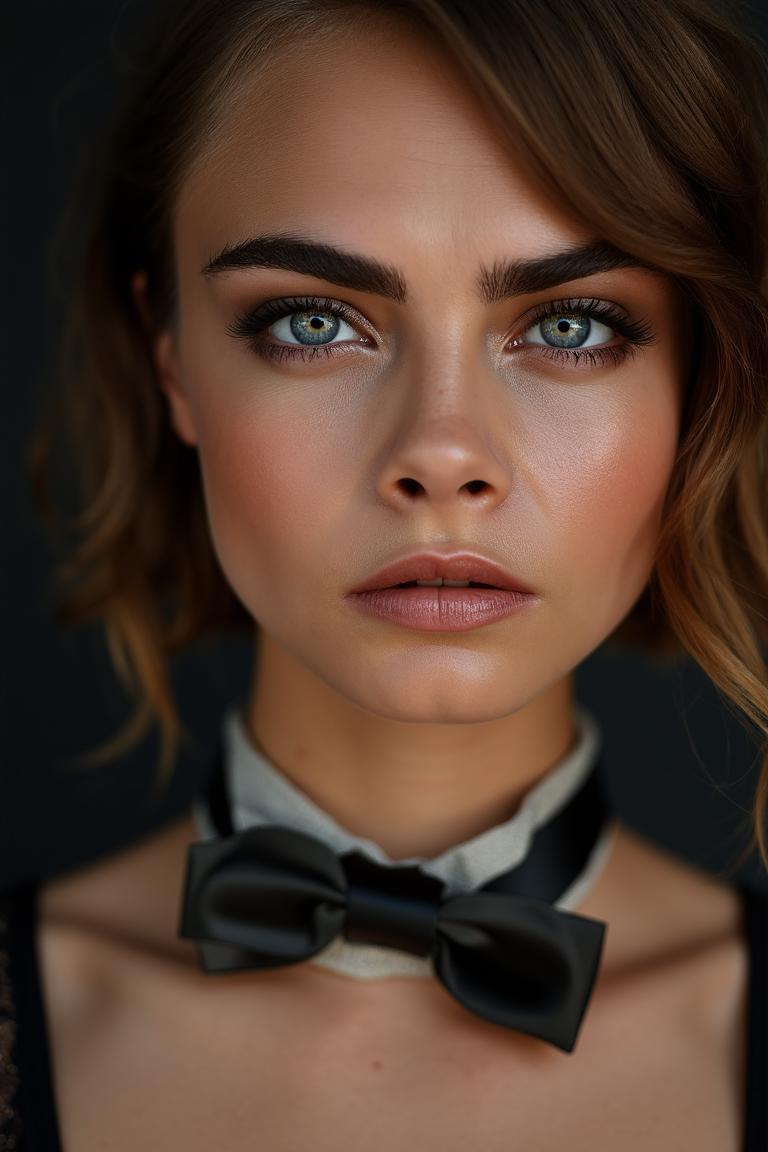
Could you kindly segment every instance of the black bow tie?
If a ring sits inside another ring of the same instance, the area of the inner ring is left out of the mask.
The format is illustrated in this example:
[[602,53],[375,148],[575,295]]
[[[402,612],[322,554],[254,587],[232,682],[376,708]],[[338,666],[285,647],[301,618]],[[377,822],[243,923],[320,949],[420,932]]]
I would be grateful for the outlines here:
[[220,748],[207,791],[208,810],[221,837],[189,845],[179,936],[197,940],[201,967],[206,973],[271,968],[305,961],[323,949],[340,933],[347,941],[382,945],[432,959],[435,974],[454,998],[470,1011],[494,1023],[538,1037],[571,1053],[596,979],[607,924],[558,909],[551,905],[579,874],[612,812],[598,761],[580,789],[550,821],[537,829],[524,861],[470,893],[443,898],[444,882],[413,865],[382,865],[356,850],[339,855],[318,838],[275,823],[253,826],[233,834]]

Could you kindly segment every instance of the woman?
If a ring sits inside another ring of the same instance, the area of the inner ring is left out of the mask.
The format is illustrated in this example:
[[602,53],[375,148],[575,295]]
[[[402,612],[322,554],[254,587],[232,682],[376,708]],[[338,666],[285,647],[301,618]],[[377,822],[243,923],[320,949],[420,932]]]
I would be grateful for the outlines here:
[[[196,0],[166,14],[139,90],[129,100],[100,173],[73,331],[80,356],[64,397],[83,465],[84,507],[69,619],[103,618],[116,667],[140,698],[132,739],[158,718],[167,775],[181,731],[167,680],[168,653],[222,627],[257,628],[253,683],[225,720],[226,756],[191,812],[126,851],[7,899],[6,1026],[15,1092],[6,1092],[7,1129],[34,1149],[147,1148],[435,1148],[746,1149],[765,1148],[767,900],[686,865],[611,817],[597,793],[598,726],[573,700],[574,669],[603,642],[637,644],[663,657],[688,652],[766,737],[765,596],[768,587],[765,65],[735,18],[705,3],[422,0],[379,4],[290,0],[227,4]],[[755,801],[753,839],[765,864],[766,761]],[[533,879],[503,902],[488,882],[525,865]],[[314,916],[322,926],[301,955],[288,955]],[[305,925],[299,906],[310,888],[324,894]],[[477,930],[503,904],[504,929]]]

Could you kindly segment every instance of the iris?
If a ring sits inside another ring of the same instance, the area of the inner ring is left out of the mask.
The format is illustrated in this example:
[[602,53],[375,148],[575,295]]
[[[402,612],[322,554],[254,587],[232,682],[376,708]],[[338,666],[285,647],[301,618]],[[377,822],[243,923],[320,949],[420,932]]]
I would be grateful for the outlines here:
[[303,312],[291,313],[290,325],[291,331],[298,341],[303,341],[308,336],[309,343],[320,344],[332,339],[337,335],[340,325],[339,318],[331,313]]
[[592,322],[589,317],[576,314],[561,313],[560,316],[549,316],[540,321],[541,334],[545,340],[555,348],[576,348],[586,340],[592,328]]

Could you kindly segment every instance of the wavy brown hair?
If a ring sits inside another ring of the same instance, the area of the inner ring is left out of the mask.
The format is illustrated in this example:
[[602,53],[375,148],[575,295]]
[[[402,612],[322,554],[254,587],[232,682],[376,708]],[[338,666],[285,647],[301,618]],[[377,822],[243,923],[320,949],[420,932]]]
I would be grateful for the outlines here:
[[[30,466],[36,501],[52,532],[65,536],[66,557],[54,568],[58,623],[102,622],[117,675],[137,704],[129,724],[94,756],[99,763],[138,741],[155,719],[160,729],[159,779],[166,781],[186,731],[175,706],[169,673],[169,656],[222,630],[253,631],[254,622],[223,576],[208,531],[197,451],[176,436],[152,365],[151,329],[177,323],[172,220],[179,189],[218,131],[225,112],[285,43],[369,34],[371,27],[401,22],[450,53],[506,137],[517,164],[592,232],[674,278],[688,303],[689,365],[677,458],[672,471],[651,579],[633,608],[606,642],[642,650],[664,663],[691,656],[760,741],[761,766],[745,854],[756,849],[768,871],[768,679],[765,656],[768,593],[768,75],[764,43],[751,31],[746,10],[706,0],[379,0],[186,0],[169,5],[150,36],[140,72],[73,199],[85,234],[56,379],[31,447]],[[64,443],[77,465],[78,508],[64,520],[50,499],[51,448]],[[141,318],[129,283],[138,270],[148,277],[148,311]]]

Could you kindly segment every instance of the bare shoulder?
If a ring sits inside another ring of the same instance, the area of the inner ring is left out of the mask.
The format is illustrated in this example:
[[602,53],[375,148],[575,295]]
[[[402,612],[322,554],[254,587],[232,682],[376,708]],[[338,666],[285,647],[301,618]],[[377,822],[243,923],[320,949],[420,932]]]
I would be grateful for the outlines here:
[[149,994],[158,975],[170,966],[178,974],[180,960],[191,968],[195,961],[192,943],[176,938],[177,901],[185,865],[185,844],[197,838],[193,824],[186,815],[115,852],[43,882],[38,891],[36,935],[41,984],[51,1047],[56,1055],[59,1085],[66,1078],[65,1068],[79,1068],[82,1054],[101,1049],[97,1039],[112,1030],[127,1001]]
[[[659,1132],[676,1132],[681,1116],[699,1116],[695,1147],[737,1147],[731,1136],[739,1120],[743,1081],[746,989],[740,902],[736,891],[621,824],[607,864],[576,911],[608,922],[609,930],[590,1019],[575,1055],[531,1051],[531,1039],[493,1030],[459,1010],[436,982],[401,979],[358,983],[311,964],[211,980],[198,970],[195,945],[176,936],[188,845],[198,839],[194,823],[185,817],[118,853],[48,882],[40,891],[39,944],[63,1130],[72,1147],[93,1147],[117,1121],[125,1137],[115,1148],[159,1143],[172,1115],[182,1147],[223,1146],[220,1116],[247,1116],[228,1136],[234,1148],[252,1131],[254,1114],[275,1134],[273,1149],[296,1147],[297,1124],[308,1141],[318,1131],[339,1131],[355,1121],[355,1100],[377,1115],[389,1115],[387,1103],[396,1093],[414,1130],[430,1132],[436,1105],[449,1112],[451,1133],[468,1145],[467,1115],[483,1114],[493,1130],[484,1147],[508,1146],[510,1132],[538,1132],[554,1094],[563,1105],[548,1147],[575,1127],[589,1134],[595,1148],[606,1136],[602,1107],[609,1084],[620,1129],[611,1146],[652,1147]],[[658,1101],[653,1138],[625,1142],[622,1116],[638,1115],[638,1095]],[[179,1097],[169,1090],[136,1123],[135,1093],[155,1100],[154,1085],[170,1066],[178,1070]],[[322,1076],[296,1056],[296,1038],[323,1036]],[[304,1092],[301,1116],[273,1106],[299,1078]],[[474,1091],[478,1107],[450,1112],[450,1102],[463,1099]],[[633,1037],[630,1058],[615,1060],[628,1035]],[[486,1074],[468,1083],[466,1069],[477,1066]],[[420,1147],[448,1146],[427,1135]],[[189,1084],[202,1088],[190,1098]]]
[[605,962],[607,980],[634,994],[636,987],[667,989],[682,1008],[682,1020],[702,1030],[725,1053],[742,1050],[748,959],[743,900],[737,886],[696,866],[626,825],[621,826],[610,868],[579,910],[588,916],[590,900],[596,899],[595,914],[599,916],[601,907],[609,912]]
[[[602,968],[615,973],[706,952],[730,942],[735,949],[743,939],[743,907],[737,887],[698,868],[619,820],[609,861],[576,911],[605,921],[609,925]],[[188,846],[199,838],[191,813],[187,813],[127,848],[48,881],[40,890],[39,915],[41,931],[58,929],[74,938],[100,936],[163,957],[196,964],[194,945],[177,934]]]
[[609,923],[608,965],[617,970],[658,962],[671,964],[675,959],[707,952],[730,944],[734,949],[743,943],[743,907],[740,893],[735,885],[691,864],[685,859],[627,825],[620,823],[608,866],[579,909],[583,914],[605,919]]
[[39,893],[38,914],[41,929],[52,928],[73,934],[101,935],[135,948],[145,948],[149,951],[170,952],[179,957],[189,957],[189,943],[178,939],[176,932],[188,845],[200,838],[190,814],[186,814],[120,850],[79,868],[52,878],[42,885]]

